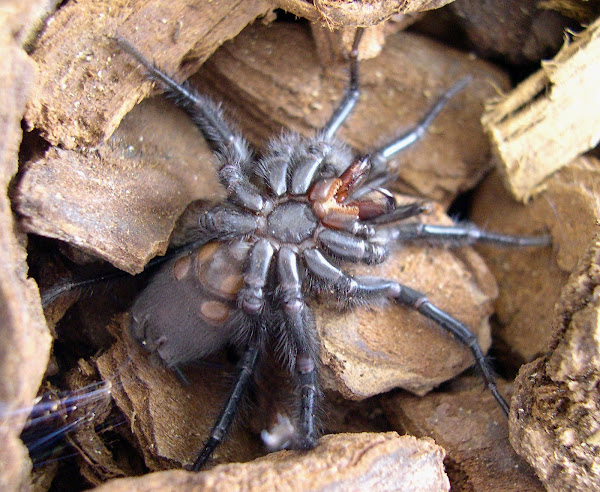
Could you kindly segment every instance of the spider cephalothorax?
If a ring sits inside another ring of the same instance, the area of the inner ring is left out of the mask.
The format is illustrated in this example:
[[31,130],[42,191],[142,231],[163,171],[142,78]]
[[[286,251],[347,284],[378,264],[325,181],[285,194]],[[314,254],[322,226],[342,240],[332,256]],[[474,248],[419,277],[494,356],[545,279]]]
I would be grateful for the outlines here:
[[[272,141],[263,157],[255,157],[242,137],[228,125],[218,105],[162,73],[123,38],[116,41],[141,64],[190,115],[214,148],[219,164],[219,176],[228,193],[225,201],[205,210],[198,216],[195,246],[167,263],[137,299],[131,310],[133,336],[170,367],[202,358],[229,344],[241,351],[236,382],[209,439],[193,467],[199,470],[224,436],[233,419],[238,403],[267,348],[276,349],[272,357],[287,371],[297,393],[294,422],[262,437],[272,448],[310,448],[316,445],[318,434],[315,415],[321,398],[318,383],[318,340],[309,300],[320,293],[346,305],[365,304],[388,300],[417,310],[469,347],[487,385],[506,415],[509,407],[500,394],[475,337],[466,326],[430,303],[424,294],[390,279],[350,275],[343,270],[343,262],[378,263],[384,261],[391,247],[399,243],[423,239],[462,244],[485,241],[497,244],[540,246],[550,243],[548,237],[515,237],[486,232],[472,225],[436,226],[403,220],[420,214],[429,207],[421,202],[399,206],[384,185],[389,178],[386,163],[390,157],[419,139],[450,97],[467,85],[467,77],[443,94],[415,129],[366,156],[354,157],[350,149],[334,137],[359,98],[357,51],[362,30],[358,31],[350,57],[350,83],[343,100],[327,124],[310,139],[290,132]],[[159,299],[163,307],[155,309]]]

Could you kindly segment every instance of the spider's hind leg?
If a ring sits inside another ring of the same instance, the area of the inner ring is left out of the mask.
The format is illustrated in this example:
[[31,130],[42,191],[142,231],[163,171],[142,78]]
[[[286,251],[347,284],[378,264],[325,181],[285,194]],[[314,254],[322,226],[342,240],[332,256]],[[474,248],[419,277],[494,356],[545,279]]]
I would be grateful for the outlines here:
[[378,242],[383,242],[387,245],[393,242],[400,243],[412,241],[423,240],[440,244],[446,244],[454,246],[460,246],[471,245],[475,243],[486,243],[498,246],[529,247],[541,247],[551,245],[552,237],[548,235],[530,236],[508,235],[484,230],[471,223],[461,223],[449,226],[426,224],[417,221],[416,223],[401,223],[385,228],[380,228],[376,233]]
[[274,433],[263,432],[263,439],[267,445],[273,449],[291,448],[296,449],[311,449],[315,447],[319,433],[316,416],[321,398],[321,393],[318,383],[318,344],[313,315],[303,299],[301,288],[301,281],[297,254],[289,248],[283,246],[278,253],[278,262],[277,267],[280,286],[279,295],[284,317],[284,336],[289,350],[294,356],[290,358],[291,365],[287,368],[292,374],[298,396],[295,421],[291,426],[291,434],[279,436],[276,428]]
[[217,421],[213,427],[210,436],[190,470],[195,471],[199,471],[210,457],[217,446],[221,443],[233,421],[236,414],[241,399],[252,381],[252,377],[257,365],[259,348],[254,345],[250,345],[244,353],[237,366],[238,374],[232,389]]

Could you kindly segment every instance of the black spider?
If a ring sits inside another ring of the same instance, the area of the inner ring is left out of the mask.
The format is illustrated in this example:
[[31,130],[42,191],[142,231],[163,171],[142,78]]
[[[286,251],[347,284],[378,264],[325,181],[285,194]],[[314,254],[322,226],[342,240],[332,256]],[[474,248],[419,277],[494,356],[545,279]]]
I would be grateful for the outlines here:
[[209,438],[192,468],[198,471],[227,433],[241,398],[251,382],[260,359],[272,348],[274,356],[295,384],[297,409],[294,422],[262,436],[271,448],[311,449],[317,444],[318,428],[315,417],[322,396],[319,387],[319,344],[313,315],[305,300],[320,294],[352,306],[390,300],[416,310],[446,330],[471,350],[485,383],[506,415],[510,407],[499,393],[476,338],[465,325],[430,303],[422,293],[389,279],[348,275],[339,266],[344,262],[381,263],[395,244],[422,239],[461,245],[482,241],[502,245],[541,246],[550,244],[550,237],[517,237],[486,232],[473,225],[440,226],[402,220],[422,214],[428,207],[422,202],[399,206],[384,185],[389,178],[385,162],[421,137],[448,100],[468,83],[467,77],[445,92],[419,124],[407,134],[365,156],[353,157],[349,147],[335,138],[335,134],[351,112],[359,97],[357,50],[362,32],[358,29],[350,56],[350,81],[342,101],[322,129],[308,139],[292,132],[272,140],[264,156],[255,157],[244,139],[226,121],[218,104],[160,71],[123,38],[115,41],[147,70],[151,78],[162,84],[167,95],[187,111],[214,149],[219,165],[219,177],[227,192],[227,199],[199,215],[194,233],[199,238],[192,249],[167,262],[133,304],[131,331],[135,338],[170,367],[200,359],[231,343],[241,351],[235,383]]

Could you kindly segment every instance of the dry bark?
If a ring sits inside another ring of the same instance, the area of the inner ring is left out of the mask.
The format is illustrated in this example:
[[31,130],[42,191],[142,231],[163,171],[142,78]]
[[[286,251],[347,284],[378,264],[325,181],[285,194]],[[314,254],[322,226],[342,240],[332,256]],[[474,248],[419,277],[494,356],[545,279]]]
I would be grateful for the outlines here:
[[556,12],[545,9],[538,0],[487,0],[483,1],[459,0],[452,3],[449,8],[457,14],[459,20],[476,52],[485,57],[501,58],[515,64],[527,64],[536,63],[541,59],[553,56],[559,49],[563,40],[564,29],[569,25],[569,21]]
[[474,199],[472,216],[475,222],[492,230],[500,230],[515,234],[550,233],[554,239],[552,247],[540,249],[521,249],[477,247],[498,282],[500,294],[495,305],[499,325],[493,335],[506,346],[506,357],[514,359],[517,355],[516,365],[533,359],[546,352],[551,339],[554,306],[566,281],[597,231],[597,222],[600,218],[600,161],[592,157],[580,157],[550,178],[547,182],[544,191],[526,206],[515,201],[504,188],[497,174],[490,176],[478,189]]
[[577,156],[596,146],[600,138],[600,93],[597,88],[600,76],[597,61],[600,57],[600,19],[581,33],[569,40],[555,58],[542,64],[542,69],[517,86],[511,93],[489,105],[482,119],[485,130],[489,133],[500,170],[508,188],[517,199],[524,201],[544,189],[544,179],[573,160]]
[[397,14],[407,14],[439,8],[454,0],[376,0],[356,2],[351,2],[336,0],[318,0],[311,2],[304,0],[273,0],[279,7],[300,17],[305,18],[313,22],[317,22],[331,29],[337,28],[375,25]]
[[596,236],[563,290],[557,306],[551,350],[544,356],[522,367],[517,378],[510,418],[510,436],[512,445],[534,468],[548,490],[597,490],[600,486],[600,456],[598,452],[600,431],[600,396],[598,386],[600,379],[600,306],[598,300],[600,281],[600,240]]
[[396,433],[376,434],[363,433],[359,434],[342,434],[324,437],[317,448],[309,453],[281,451],[246,464],[221,465],[210,471],[198,473],[171,471],[151,474],[141,478],[134,478],[112,481],[99,488],[99,492],[166,490],[203,490],[226,491],[235,490],[258,491],[311,490],[332,490],[361,491],[365,490],[419,492],[449,491],[449,483],[442,466],[443,450],[429,440],[420,440],[407,436],[399,437]]
[[2,256],[0,275],[0,359],[0,487],[4,490],[25,489],[29,484],[29,473],[31,465],[26,450],[18,437],[27,416],[23,410],[31,405],[47,365],[51,340],[43,316],[35,283],[27,275],[26,252],[26,239],[15,222],[8,195],[9,184],[17,171],[17,162],[22,133],[20,124],[24,111],[27,98],[35,82],[35,66],[19,45],[19,34],[30,29],[32,23],[42,8],[41,2],[31,2],[22,8],[12,2],[5,2],[2,7],[2,23],[0,27],[0,95],[2,102],[0,113],[0,222],[0,249]]
[[[384,399],[384,410],[394,429],[419,437],[429,436],[446,450],[445,465],[453,491],[487,492],[502,491],[525,492],[544,491],[543,486],[537,479],[531,467],[511,449],[508,437],[508,422],[491,394],[483,388],[479,377],[463,376],[446,385],[443,391],[434,392],[422,398],[412,396],[402,392],[395,394]],[[511,390],[510,385],[500,380],[499,389],[506,396]]]

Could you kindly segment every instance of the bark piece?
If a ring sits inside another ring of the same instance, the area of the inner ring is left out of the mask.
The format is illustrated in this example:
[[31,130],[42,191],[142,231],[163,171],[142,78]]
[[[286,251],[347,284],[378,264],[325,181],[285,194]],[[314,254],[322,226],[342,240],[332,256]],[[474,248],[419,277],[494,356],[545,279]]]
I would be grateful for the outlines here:
[[526,201],[544,188],[543,182],[545,178],[571,161],[578,155],[594,147],[600,139],[600,94],[597,89],[597,82],[600,76],[597,61],[600,56],[600,19],[566,44],[553,60],[543,63],[542,69],[524,81],[506,97],[490,103],[482,119],[485,130],[490,136],[494,150],[498,158],[498,166],[510,191],[518,200]]
[[544,192],[535,198],[526,206],[516,202],[503,187],[499,175],[492,175],[478,188],[473,203],[472,219],[486,229],[502,231],[514,234],[537,234],[550,233],[553,238],[552,248],[496,248],[481,246],[477,248],[484,258],[498,282],[500,294],[496,302],[496,312],[499,323],[495,336],[507,346],[511,358],[517,355],[520,363],[532,360],[546,351],[551,338],[554,307],[562,288],[597,230],[596,222],[600,219],[600,161],[592,157],[580,157],[549,179]]
[[28,163],[19,183],[15,197],[24,227],[29,231],[68,242],[131,273],[139,273],[151,258],[165,252],[176,220],[191,201],[200,198],[220,198],[223,193],[216,177],[213,155],[199,131],[187,116],[162,98],[153,98],[137,106],[124,120],[110,140],[91,151],[71,151],[52,147],[42,159]]
[[26,3],[13,0],[3,1],[2,10],[3,20],[6,26],[15,45],[26,46],[30,46],[33,42],[38,33],[43,27],[43,23],[46,17],[52,13],[60,2],[60,0],[32,0]]
[[[152,361],[147,353],[127,335],[129,324],[129,316],[123,316],[110,329],[118,340],[109,351],[97,359],[97,366],[104,380],[111,382],[113,398],[129,422],[136,441],[134,444],[143,456],[146,466],[151,470],[183,467],[194,463],[230,391],[230,377],[235,368],[221,359],[197,368],[187,368],[184,373],[190,384],[183,384],[174,373],[156,361]],[[218,463],[237,461],[247,461],[261,454],[262,447],[257,439],[252,436],[242,427],[234,427],[223,444],[216,449],[211,462]]]
[[[346,398],[359,400],[400,387],[421,395],[443,382],[455,376],[474,363],[471,352],[433,323],[418,313],[392,303],[384,307],[356,308],[349,312],[336,313],[328,303],[316,309],[317,325],[322,343],[321,357],[325,367],[326,387],[334,388]],[[453,251],[421,243],[402,247],[380,266],[359,267],[352,271],[357,274],[390,278],[425,293],[432,303],[462,321],[478,336],[480,345],[485,352],[490,346],[488,317],[492,312],[492,304],[497,292],[495,282],[480,257],[469,248]],[[428,223],[445,224],[452,223],[439,209],[423,221]]]
[[[36,285],[27,275],[26,253],[25,248],[26,239],[16,225],[7,193],[8,187],[17,170],[17,160],[22,134],[20,125],[27,97],[35,81],[35,66],[23,50],[13,42],[12,31],[22,27],[20,16],[7,16],[6,23],[0,26],[0,97],[3,102],[0,112],[0,214],[0,250],[3,254],[0,269],[0,339],[0,420],[0,490],[16,490],[28,487],[28,475],[31,465],[26,450],[18,437],[27,416],[22,410],[30,406],[35,396],[48,361],[51,339],[44,320]],[[26,11],[8,3],[7,10],[13,9],[13,13]]]
[[[520,492],[545,490],[530,467],[511,447],[508,438],[508,422],[490,392],[485,390],[479,377],[464,376],[446,385],[443,392],[432,393],[422,398],[400,393],[384,399],[384,408],[388,419],[396,430],[405,432],[418,437],[429,436],[446,450],[445,465],[453,490],[477,492],[508,491]],[[499,387],[502,394],[507,395],[511,386],[501,381]]]
[[429,440],[397,435],[392,432],[383,434],[342,434],[323,437],[316,449],[308,453],[285,451],[269,455],[250,463],[222,465],[208,472],[194,473],[179,471],[171,471],[152,474],[145,477],[111,481],[98,490],[104,492],[126,490],[132,491],[151,490],[206,490],[223,491],[236,490],[259,491],[302,490],[334,490],[360,491],[368,489],[382,491],[449,491],[449,483],[442,466],[443,450]]
[[490,58],[503,58],[512,64],[524,64],[537,63],[541,59],[553,56],[559,49],[563,40],[563,32],[570,22],[558,13],[543,8],[538,0],[487,0],[483,2],[476,2],[469,0],[456,0],[449,8],[455,12],[475,50],[483,56]]
[[55,14],[38,40],[32,55],[40,67],[40,77],[28,105],[26,118],[30,126],[37,128],[50,143],[68,149],[93,146],[113,133],[126,113],[150,91],[151,83],[141,83],[142,75],[128,56],[122,53],[108,37],[120,34],[170,73],[188,77],[224,41],[236,35],[245,25],[269,10],[269,4],[262,0],[242,2],[235,0],[216,2],[174,0],[170,2],[155,2],[148,0],[120,1],[104,0],[85,0],[68,3]]
[[[348,55],[351,50],[357,27],[340,28],[333,30],[315,21],[311,26],[312,35],[316,45],[316,52],[319,58],[321,65],[325,67],[348,60]],[[420,13],[397,14],[385,22],[380,23],[365,30],[359,48],[359,60],[374,58],[381,52],[387,36],[405,29],[422,17]]]
[[[507,77],[490,65],[416,35],[407,33],[398,33],[387,38],[385,47],[379,57],[361,62],[359,69],[362,96],[353,113],[338,133],[338,137],[362,152],[371,151],[399,136],[418,122],[443,92],[469,73],[475,78],[467,88],[455,97],[435,120],[426,137],[390,162],[393,173],[399,174],[399,191],[420,196],[426,196],[448,205],[458,193],[474,186],[488,168],[489,152],[488,143],[480,127],[481,101],[494,93],[489,81],[507,87]],[[324,70],[315,61],[314,48],[307,32],[299,26],[275,24],[270,26],[254,25],[217,51],[193,79],[201,88],[223,102],[236,119],[243,133],[256,148],[263,149],[271,137],[288,128],[305,135],[311,135],[328,121],[334,108],[341,100],[348,81],[347,61]]]
[[351,2],[336,0],[317,0],[313,2],[307,2],[303,0],[274,0],[276,4],[281,8],[296,15],[321,24],[331,29],[337,28],[375,25],[397,14],[407,14],[439,8],[454,0],[380,0],[365,2]]
[[600,13],[600,1],[596,0],[543,0],[540,4],[542,7],[560,12],[564,16],[577,20],[580,24],[588,24],[594,21]]
[[598,451],[600,444],[600,396],[598,386],[600,379],[600,307],[600,239],[596,236],[563,290],[557,306],[551,350],[544,356],[522,368],[517,379],[510,418],[510,436],[512,445],[534,468],[548,490],[597,490],[600,486],[600,455]]

